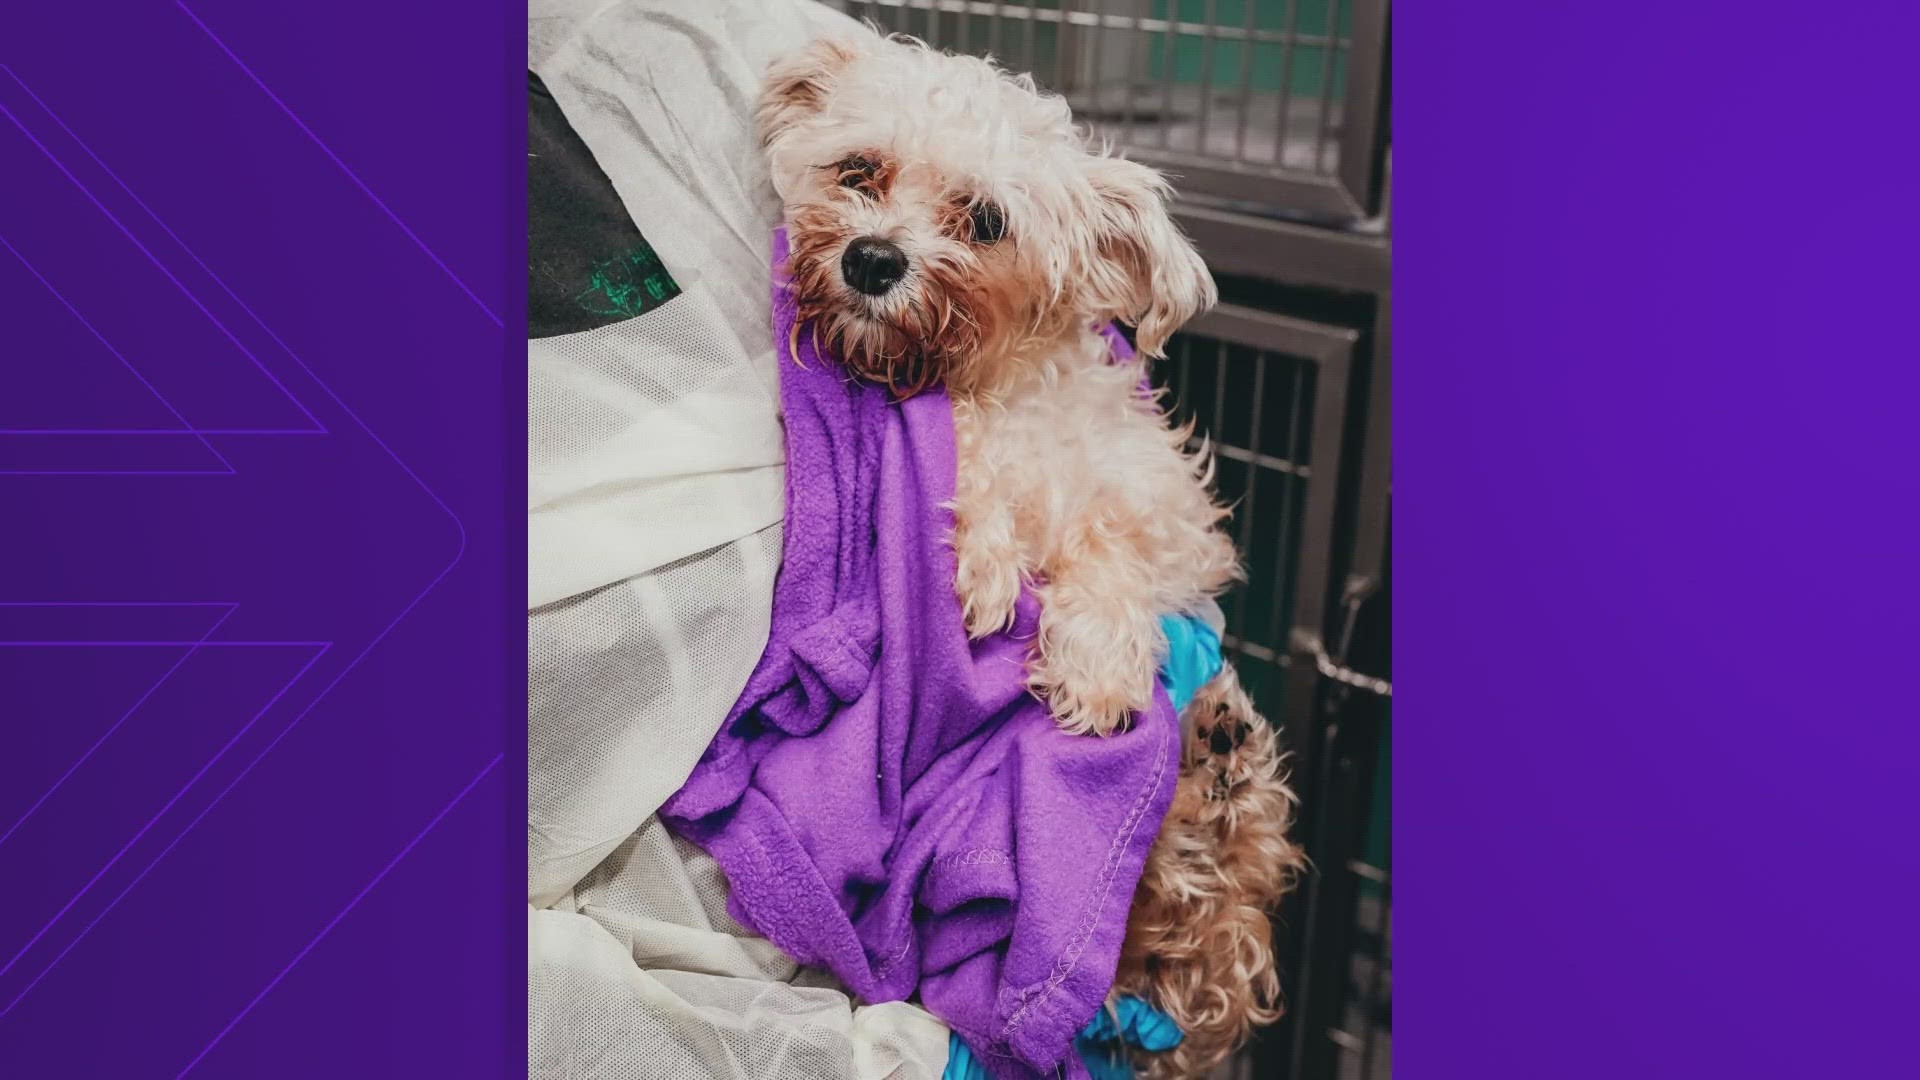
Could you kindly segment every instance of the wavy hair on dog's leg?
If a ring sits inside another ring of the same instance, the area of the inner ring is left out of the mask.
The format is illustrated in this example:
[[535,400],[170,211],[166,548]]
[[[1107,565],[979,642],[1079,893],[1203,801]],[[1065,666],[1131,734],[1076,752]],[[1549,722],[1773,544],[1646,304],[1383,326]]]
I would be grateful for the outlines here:
[[1282,1013],[1276,958],[1272,948],[1271,913],[1307,865],[1303,851],[1287,837],[1296,799],[1287,785],[1275,730],[1257,714],[1230,665],[1201,691],[1183,714],[1189,731],[1174,803],[1151,852],[1136,893],[1114,991],[1140,995],[1170,1015],[1186,1034],[1182,1044],[1169,1052],[1137,1054],[1137,1061],[1149,1078],[1198,1077],[1246,1043],[1254,1028],[1275,1022]]

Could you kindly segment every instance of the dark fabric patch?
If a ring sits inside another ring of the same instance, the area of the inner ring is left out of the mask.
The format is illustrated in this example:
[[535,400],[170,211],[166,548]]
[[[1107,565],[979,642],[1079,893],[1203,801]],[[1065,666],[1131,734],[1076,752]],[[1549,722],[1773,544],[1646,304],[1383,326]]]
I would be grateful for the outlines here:
[[529,72],[528,124],[529,260],[528,326],[530,339],[576,333],[643,315],[672,299],[681,291],[628,214],[617,192],[537,75]]

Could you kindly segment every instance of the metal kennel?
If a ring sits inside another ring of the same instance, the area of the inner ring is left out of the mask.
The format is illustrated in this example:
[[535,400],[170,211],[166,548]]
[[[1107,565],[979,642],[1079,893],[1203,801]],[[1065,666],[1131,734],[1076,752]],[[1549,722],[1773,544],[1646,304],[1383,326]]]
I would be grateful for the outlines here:
[[1302,802],[1299,828],[1315,869],[1276,919],[1288,1015],[1221,1073],[1236,1078],[1375,1080],[1391,1076],[1390,576],[1391,253],[1389,100],[1390,4],[1383,0],[838,0],[848,14],[955,51],[989,54],[1070,100],[1078,117],[1129,155],[1170,172],[1180,193],[1176,214],[1217,275],[1224,303],[1185,328],[1156,372],[1178,416],[1191,416],[1217,449],[1220,492],[1236,507],[1232,527],[1250,572],[1247,583],[1226,598],[1229,652],[1264,713],[1282,725]]

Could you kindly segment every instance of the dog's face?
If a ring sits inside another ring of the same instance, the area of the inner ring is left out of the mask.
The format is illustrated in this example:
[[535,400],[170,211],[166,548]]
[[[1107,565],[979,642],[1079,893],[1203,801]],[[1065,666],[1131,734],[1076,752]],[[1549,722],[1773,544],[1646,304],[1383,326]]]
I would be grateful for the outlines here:
[[1009,77],[981,59],[940,54],[915,42],[867,38],[819,41],[773,65],[758,113],[776,188],[785,204],[793,274],[802,314],[856,373],[911,394],[938,380],[955,391],[992,393],[1029,365],[1046,363],[1050,343],[1117,318],[1135,325],[1140,351],[1157,356],[1173,330],[1215,299],[1213,279],[1166,212],[1167,184],[1153,169],[1111,156],[1075,129],[1064,99],[1037,94],[1030,79]]

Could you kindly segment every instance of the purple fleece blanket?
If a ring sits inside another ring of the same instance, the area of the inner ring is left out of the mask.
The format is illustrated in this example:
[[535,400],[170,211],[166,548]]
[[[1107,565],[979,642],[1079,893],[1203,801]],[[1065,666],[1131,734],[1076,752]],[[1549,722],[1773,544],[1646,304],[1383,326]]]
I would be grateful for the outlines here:
[[1102,739],[1065,735],[1024,685],[1026,654],[1037,624],[1038,600],[1024,594],[1012,631],[973,643],[964,631],[949,537],[956,456],[951,401],[938,391],[895,403],[884,388],[850,380],[834,360],[816,353],[803,326],[797,365],[787,353],[796,314],[784,277],[786,237],[775,235],[775,316],[788,455],[784,560],[774,589],[770,643],[726,721],[686,784],[660,811],[670,826],[712,854],[730,880],[732,914],[802,963],[823,966],[869,1003],[914,997],[957,1032],[997,1076],[1087,1075],[1070,1043],[1109,993],[1137,878],[1173,795],[1179,752],[1178,722],[1163,690],[1129,732]]

